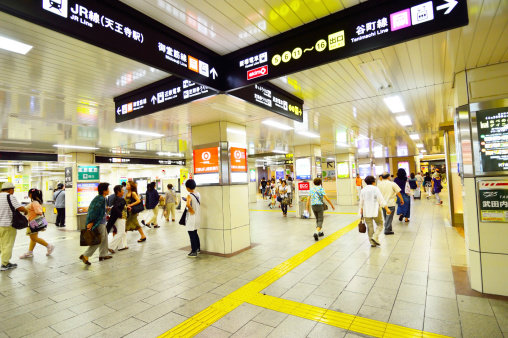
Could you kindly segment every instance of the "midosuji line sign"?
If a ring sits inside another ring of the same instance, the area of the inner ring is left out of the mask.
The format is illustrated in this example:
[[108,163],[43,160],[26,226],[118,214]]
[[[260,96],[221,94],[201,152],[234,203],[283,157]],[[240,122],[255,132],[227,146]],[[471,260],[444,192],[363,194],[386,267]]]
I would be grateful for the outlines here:
[[439,32],[463,26],[468,24],[467,0],[377,0],[366,2],[323,18],[237,51],[225,56],[228,65],[231,65],[227,74],[227,84],[229,90],[276,78],[331,62]]

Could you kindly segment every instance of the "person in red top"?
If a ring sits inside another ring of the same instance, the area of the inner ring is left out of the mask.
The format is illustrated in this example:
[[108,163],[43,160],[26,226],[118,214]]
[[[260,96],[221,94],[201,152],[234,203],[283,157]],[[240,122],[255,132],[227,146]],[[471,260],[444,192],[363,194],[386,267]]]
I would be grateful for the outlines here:
[[358,195],[358,199],[360,199],[360,195],[362,187],[362,179],[361,179],[359,174],[357,174],[356,181],[356,187]]

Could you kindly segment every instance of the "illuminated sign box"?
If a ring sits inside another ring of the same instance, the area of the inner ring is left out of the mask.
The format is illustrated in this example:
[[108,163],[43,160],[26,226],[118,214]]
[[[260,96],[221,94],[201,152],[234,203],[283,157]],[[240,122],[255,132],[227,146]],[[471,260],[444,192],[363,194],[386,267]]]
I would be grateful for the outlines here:
[[203,185],[220,184],[220,179],[219,170],[220,166],[219,155],[219,147],[209,147],[211,148],[198,149],[194,150],[193,153],[194,179],[198,185]]
[[88,212],[89,206],[91,202],[98,194],[98,187],[99,183],[77,183],[77,214],[85,214]]
[[476,112],[476,116],[478,131],[478,136],[481,166],[481,171],[486,172],[496,172],[503,171],[508,172],[508,108],[501,108],[499,109],[485,110]]
[[307,180],[311,179],[311,159],[309,158],[298,158],[300,159],[296,159],[295,163],[296,171],[296,178],[300,180]]
[[248,178],[247,171],[247,152],[246,148],[230,147],[230,168],[231,172],[230,181],[232,183],[247,183]]

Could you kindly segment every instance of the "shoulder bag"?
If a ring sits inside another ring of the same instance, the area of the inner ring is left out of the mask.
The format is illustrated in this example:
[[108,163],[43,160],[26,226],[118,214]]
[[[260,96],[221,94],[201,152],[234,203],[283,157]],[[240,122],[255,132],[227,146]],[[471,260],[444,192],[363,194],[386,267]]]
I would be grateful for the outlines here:
[[[186,224],[186,219],[188,210],[186,207],[183,213],[179,222],[179,224],[185,226]],[[198,203],[199,205],[200,203],[200,202],[198,198],[193,194],[190,194],[195,197]]]
[[143,198],[140,196],[138,196],[140,200],[140,203],[133,206],[132,206],[131,211],[134,215],[135,214],[139,213],[145,210],[144,204],[143,202]]
[[33,233],[38,232],[46,228],[48,224],[44,216],[40,216],[29,222],[30,231]]
[[7,200],[13,215],[12,218],[12,222],[11,226],[16,229],[19,230],[24,229],[28,226],[28,222],[27,218],[20,213],[16,208],[15,210],[10,200],[11,195],[9,193],[7,196]]
[[324,195],[320,195],[322,204],[323,204],[325,212],[327,209],[328,211],[328,206],[325,202],[324,199]]

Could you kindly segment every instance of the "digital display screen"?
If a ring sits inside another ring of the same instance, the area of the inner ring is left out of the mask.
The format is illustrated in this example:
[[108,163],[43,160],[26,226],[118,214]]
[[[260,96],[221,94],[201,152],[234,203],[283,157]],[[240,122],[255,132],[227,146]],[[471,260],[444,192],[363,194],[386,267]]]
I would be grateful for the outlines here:
[[299,158],[301,159],[296,159],[295,163],[296,169],[296,178],[302,180],[307,180],[311,179],[311,162],[310,158]]
[[77,207],[78,205],[77,212],[79,214],[87,214],[89,206],[91,202],[98,194],[98,187],[99,183],[77,183],[77,201],[78,199]]
[[478,139],[480,143],[481,171],[485,172],[508,171],[508,126],[507,122],[508,118],[508,108],[504,108],[477,112]]

